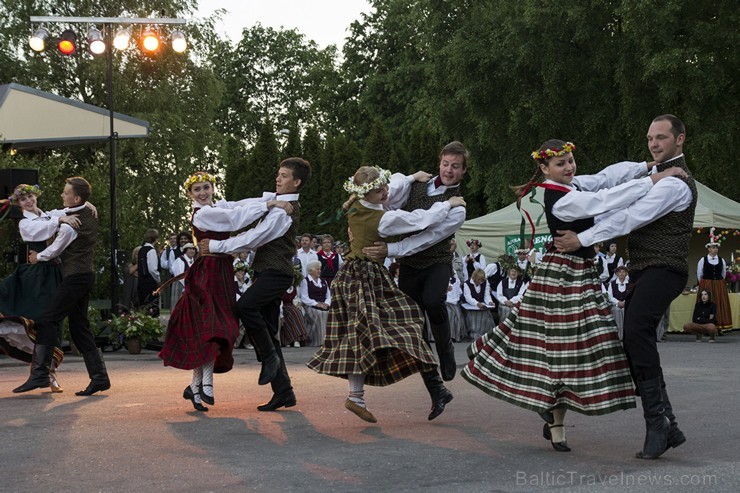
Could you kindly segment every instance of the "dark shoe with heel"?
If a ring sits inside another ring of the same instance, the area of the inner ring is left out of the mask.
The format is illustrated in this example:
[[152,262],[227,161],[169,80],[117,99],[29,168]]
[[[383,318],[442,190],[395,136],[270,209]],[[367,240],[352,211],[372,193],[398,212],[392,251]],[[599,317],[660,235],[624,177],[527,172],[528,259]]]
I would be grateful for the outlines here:
[[187,386],[183,392],[183,398],[186,400],[190,400],[197,411],[207,412],[208,408],[199,403],[195,402],[195,395],[199,395],[192,392],[191,386]]
[[273,396],[268,403],[266,403],[257,407],[258,411],[274,411],[282,407],[286,407],[286,408],[295,406],[297,401],[294,392],[292,390],[279,394],[273,394]]
[[111,386],[106,367],[99,352],[96,348],[94,351],[85,352],[82,355],[91,381],[85,389],[74,394],[78,396],[89,396],[101,391],[109,390]]
[[662,379],[659,377],[648,380],[638,380],[636,384],[642,403],[644,417],[646,425],[646,432],[643,449],[635,454],[635,458],[646,459],[655,459],[661,456],[669,447],[668,437],[671,426],[670,419],[666,416],[663,398],[664,389],[662,387]]
[[445,387],[439,374],[435,371],[423,372],[421,375],[432,400],[432,406],[428,418],[430,421],[442,414],[447,404],[453,400],[453,394]]
[[211,405],[215,405],[215,401],[214,396],[210,396],[203,391],[204,387],[210,387],[211,389],[211,393],[213,393],[213,385],[209,384],[201,384],[200,391],[201,400],[207,404]]
[[564,427],[564,425],[553,425],[545,423],[543,427],[543,438],[550,441],[551,445],[556,451],[563,452],[567,452],[571,451],[567,443],[567,440],[563,440],[562,442],[556,442],[552,441],[552,437],[551,428],[560,427]]

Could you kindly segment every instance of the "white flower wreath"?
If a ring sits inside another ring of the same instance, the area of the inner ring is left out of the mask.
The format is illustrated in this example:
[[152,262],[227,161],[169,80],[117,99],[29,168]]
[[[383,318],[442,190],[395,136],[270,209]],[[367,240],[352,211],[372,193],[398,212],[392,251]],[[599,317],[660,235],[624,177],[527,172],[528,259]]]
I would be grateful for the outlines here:
[[380,176],[371,182],[360,185],[354,184],[354,177],[349,177],[345,182],[343,186],[344,190],[361,198],[362,198],[370,191],[378,188],[390,182],[391,171],[376,167]]

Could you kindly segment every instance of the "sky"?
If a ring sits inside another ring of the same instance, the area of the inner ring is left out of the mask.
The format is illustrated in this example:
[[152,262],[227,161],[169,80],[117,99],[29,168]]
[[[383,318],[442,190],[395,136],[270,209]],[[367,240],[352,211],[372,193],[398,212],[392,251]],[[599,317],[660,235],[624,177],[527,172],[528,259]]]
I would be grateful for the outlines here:
[[207,17],[216,10],[222,8],[229,11],[217,26],[217,32],[235,42],[240,41],[243,28],[253,26],[258,22],[267,27],[291,29],[295,29],[317,43],[321,49],[331,44],[336,44],[341,50],[350,23],[360,18],[361,13],[368,13],[372,10],[368,0],[200,0],[196,16],[200,18]]

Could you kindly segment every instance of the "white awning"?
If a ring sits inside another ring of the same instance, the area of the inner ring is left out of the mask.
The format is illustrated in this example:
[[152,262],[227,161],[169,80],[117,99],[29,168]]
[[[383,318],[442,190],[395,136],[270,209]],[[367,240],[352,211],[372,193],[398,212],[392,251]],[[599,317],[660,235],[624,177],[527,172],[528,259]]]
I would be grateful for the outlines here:
[[[0,85],[0,145],[10,145],[15,149],[45,149],[71,145],[105,141],[109,139],[110,131],[109,110],[17,84]],[[150,132],[150,123],[114,111],[114,129],[119,139],[149,137]]]

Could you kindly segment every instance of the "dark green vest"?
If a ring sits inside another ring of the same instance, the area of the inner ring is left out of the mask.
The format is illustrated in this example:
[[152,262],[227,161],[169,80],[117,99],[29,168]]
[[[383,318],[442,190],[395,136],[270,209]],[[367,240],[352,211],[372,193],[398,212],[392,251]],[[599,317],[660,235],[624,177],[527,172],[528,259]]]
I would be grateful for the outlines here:
[[67,276],[75,274],[90,273],[94,272],[93,264],[94,256],[94,250],[97,242],[98,226],[98,219],[93,216],[89,208],[85,207],[77,212],[68,213],[67,215],[77,215],[81,223],[77,230],[77,238],[70,243],[60,256],[63,263],[63,276]]
[[348,222],[349,228],[352,233],[352,240],[350,244],[349,252],[345,256],[346,259],[355,259],[377,261],[368,257],[362,252],[362,248],[373,245],[376,241],[389,241],[389,239],[380,237],[378,233],[379,223],[385,211],[381,210],[370,209],[361,204],[359,200],[355,200],[350,207],[348,214]]
[[[399,264],[406,265],[418,269],[423,269],[432,265],[440,263],[449,265],[451,270],[452,260],[452,254],[450,250],[450,242],[454,235],[453,234],[426,249],[409,256],[398,259]],[[410,195],[404,210],[411,211],[418,209],[429,209],[434,203],[448,200],[451,197],[459,195],[459,187],[449,188],[442,194],[431,196],[427,194],[428,183],[414,182],[411,186]],[[413,233],[405,236],[411,236],[417,233]]]
[[688,257],[689,245],[697,199],[697,192],[694,180],[685,162],[684,156],[656,167],[659,172],[671,167],[679,167],[688,173],[688,178],[679,178],[689,186],[692,194],[692,203],[683,211],[670,213],[630,233],[628,240],[628,245],[630,261],[629,269],[637,271],[650,267],[666,267],[682,273],[688,273]]
[[282,236],[258,248],[255,253],[253,262],[251,267],[256,272],[261,272],[268,269],[273,269],[289,275],[293,276],[294,272],[292,259],[296,252],[295,239],[298,233],[298,227],[300,216],[300,205],[298,201],[290,201],[294,212],[290,215],[292,222],[287,232]]

